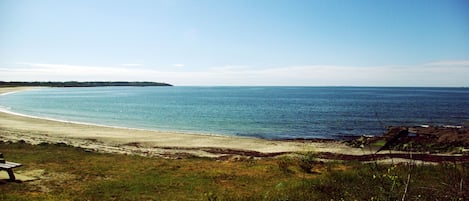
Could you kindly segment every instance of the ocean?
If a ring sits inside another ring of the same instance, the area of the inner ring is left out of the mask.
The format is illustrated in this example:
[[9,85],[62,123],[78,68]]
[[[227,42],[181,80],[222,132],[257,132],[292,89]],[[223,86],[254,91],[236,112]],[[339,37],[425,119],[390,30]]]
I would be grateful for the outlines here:
[[240,136],[274,139],[321,138],[334,139],[363,135],[379,135],[385,132],[387,126],[400,125],[419,125],[423,124],[440,125],[460,125],[469,122],[469,88],[409,88],[387,87],[95,87],[93,88],[43,88],[18,92],[0,96],[0,109],[32,116],[62,120],[111,126],[164,131],[173,131],[200,134],[210,134]]

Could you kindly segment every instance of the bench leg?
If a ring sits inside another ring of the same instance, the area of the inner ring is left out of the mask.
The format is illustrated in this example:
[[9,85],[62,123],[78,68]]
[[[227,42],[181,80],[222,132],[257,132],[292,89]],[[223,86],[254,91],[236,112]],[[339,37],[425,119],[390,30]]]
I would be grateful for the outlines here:
[[5,171],[9,172],[8,173],[9,177],[9,181],[16,181],[16,179],[14,173],[12,169],[9,169]]

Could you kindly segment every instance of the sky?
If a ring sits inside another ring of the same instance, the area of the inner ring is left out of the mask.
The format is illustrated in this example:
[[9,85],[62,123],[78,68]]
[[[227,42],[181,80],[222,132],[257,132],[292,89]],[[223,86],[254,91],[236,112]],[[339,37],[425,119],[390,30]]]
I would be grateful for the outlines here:
[[469,87],[469,1],[464,0],[230,0],[0,0],[0,81],[148,81],[165,82],[176,85],[205,86],[411,86]]

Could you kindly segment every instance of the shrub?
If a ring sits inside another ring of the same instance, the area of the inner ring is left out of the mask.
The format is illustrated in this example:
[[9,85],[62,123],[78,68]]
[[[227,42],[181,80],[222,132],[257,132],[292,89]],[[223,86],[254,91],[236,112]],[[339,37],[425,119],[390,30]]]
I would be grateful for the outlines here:
[[299,165],[302,170],[307,173],[312,173],[312,171],[311,171],[314,166],[314,165],[317,161],[317,154],[313,152],[307,152],[307,153],[300,157],[299,161]]
[[282,157],[278,159],[277,162],[279,169],[279,170],[285,174],[288,174],[293,172],[289,169],[289,167],[292,163],[292,161],[290,157]]

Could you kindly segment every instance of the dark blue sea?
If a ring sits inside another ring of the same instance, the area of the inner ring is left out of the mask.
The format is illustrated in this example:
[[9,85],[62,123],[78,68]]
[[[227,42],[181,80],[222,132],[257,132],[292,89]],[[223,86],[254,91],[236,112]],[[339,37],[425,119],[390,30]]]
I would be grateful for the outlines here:
[[469,88],[396,88],[374,87],[97,87],[95,88],[45,88],[23,91],[0,96],[0,107],[5,110],[38,117],[113,126],[165,131],[175,131],[193,133],[244,136],[273,139],[318,138],[344,138],[348,136],[367,135],[381,135],[387,126],[396,125],[419,125],[423,124],[442,125],[460,125],[469,122]]

